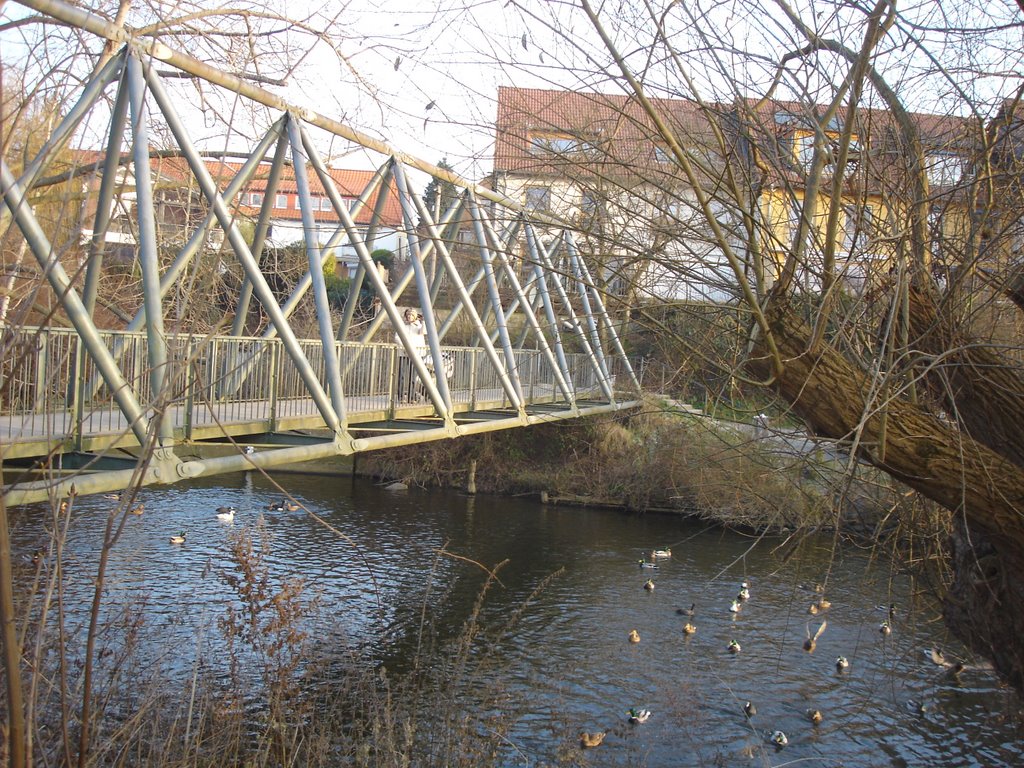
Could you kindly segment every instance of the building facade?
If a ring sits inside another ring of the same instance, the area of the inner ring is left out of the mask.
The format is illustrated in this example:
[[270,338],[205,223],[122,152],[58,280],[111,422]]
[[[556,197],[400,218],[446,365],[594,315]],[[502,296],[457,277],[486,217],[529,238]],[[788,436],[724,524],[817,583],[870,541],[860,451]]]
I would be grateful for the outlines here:
[[[906,116],[920,142],[920,157],[908,145],[906,126],[885,110],[860,109],[848,120],[845,110],[770,100],[709,104],[680,99],[652,99],[652,105],[678,144],[672,148],[636,99],[627,96],[500,87],[492,183],[496,190],[534,210],[575,223],[585,250],[595,262],[609,292],[634,301],[728,301],[738,295],[737,269],[759,290],[769,290],[788,263],[795,269],[799,290],[820,292],[823,274],[835,275],[842,289],[858,295],[888,274],[907,244],[910,205],[927,205],[927,256],[937,277],[944,281],[952,265],[964,262],[964,244],[992,227],[978,220],[973,183],[980,145],[977,120],[912,113]],[[923,161],[925,188],[916,183]],[[729,265],[722,242],[735,257]]]

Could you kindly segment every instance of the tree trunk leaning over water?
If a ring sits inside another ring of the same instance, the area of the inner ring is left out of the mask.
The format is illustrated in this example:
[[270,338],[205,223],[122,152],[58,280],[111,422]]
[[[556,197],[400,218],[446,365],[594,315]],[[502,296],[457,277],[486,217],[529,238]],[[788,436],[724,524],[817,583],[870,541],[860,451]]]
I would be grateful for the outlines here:
[[[1024,558],[1024,468],[1009,457],[1018,451],[996,452],[947,419],[934,414],[894,384],[891,389],[873,373],[859,368],[830,346],[819,343],[811,353],[813,328],[784,305],[776,304],[767,311],[770,331],[784,364],[772,385],[816,435],[853,443],[859,456],[954,512],[956,529],[951,552],[955,577],[945,601],[946,623],[969,647],[986,656],[1019,691],[1024,689],[1024,649],[1018,639],[1024,635]],[[948,363],[955,368],[955,378],[974,385],[957,388],[957,392],[982,392],[993,383],[988,371],[966,361]],[[747,369],[766,379],[771,373],[770,358],[762,341],[754,350]],[[1004,413],[1002,420],[1024,421],[1024,412]],[[918,302],[917,316],[930,305]]]

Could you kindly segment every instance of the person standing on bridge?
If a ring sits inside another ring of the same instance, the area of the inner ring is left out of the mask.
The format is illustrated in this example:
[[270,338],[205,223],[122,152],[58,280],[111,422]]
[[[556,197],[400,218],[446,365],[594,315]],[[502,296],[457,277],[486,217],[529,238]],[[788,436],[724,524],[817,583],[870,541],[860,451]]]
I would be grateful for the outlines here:
[[[408,355],[402,342],[401,336],[396,332],[395,336],[399,351],[399,367],[398,384],[399,402],[407,402],[412,400],[414,390],[415,374],[412,361]],[[403,322],[405,331],[411,341],[413,353],[423,359],[427,348],[424,323],[422,317],[411,308],[405,308],[403,315]]]

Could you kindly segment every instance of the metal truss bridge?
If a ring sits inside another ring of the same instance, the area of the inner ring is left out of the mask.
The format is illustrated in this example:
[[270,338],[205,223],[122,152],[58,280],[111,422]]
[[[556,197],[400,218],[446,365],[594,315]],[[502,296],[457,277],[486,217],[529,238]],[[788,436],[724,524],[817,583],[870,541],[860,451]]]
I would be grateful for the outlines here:
[[[256,85],[57,0],[22,0],[22,5],[122,47],[96,70],[39,151],[17,171],[0,161],[1,227],[32,253],[38,279],[47,282],[71,328],[0,325],[0,447],[6,504],[20,503],[295,463],[635,407],[639,384],[569,226],[401,152],[309,109],[296,107]],[[213,178],[165,84],[169,73],[205,80],[279,115],[227,182]],[[77,251],[48,230],[40,211],[46,196],[37,194],[80,126],[97,109],[104,110],[109,128],[78,215],[91,217],[91,237]],[[96,307],[111,221],[128,166],[134,170],[134,267],[140,276],[139,312],[121,329],[97,327]],[[177,291],[203,259],[230,259],[243,276],[230,328],[217,333],[192,331],[170,308]],[[156,125],[188,170],[188,182],[201,192],[202,213],[170,253],[158,226],[151,166]],[[286,167],[294,177],[308,267],[280,299],[260,266],[280,178]],[[357,199],[344,200],[316,147],[332,134],[380,155],[379,168]],[[398,196],[409,267],[387,284],[372,257],[383,218],[384,189]],[[344,246],[359,258],[343,311],[331,308],[323,269]],[[433,214],[410,185],[410,168],[455,186],[456,194],[446,210]],[[266,180],[258,215],[240,216],[237,199],[255,177]],[[422,354],[402,322],[402,306],[414,306],[422,316],[429,356]],[[315,236],[323,199],[311,191],[315,177],[339,224],[325,243]],[[299,338],[293,326],[299,306],[312,307],[314,338]],[[360,316],[356,298],[366,284],[379,299],[372,312]],[[398,388],[404,365],[414,378],[415,397],[405,403]],[[243,332],[255,299],[262,327]],[[453,327],[471,344],[450,343]],[[221,451],[197,450],[215,442]]]

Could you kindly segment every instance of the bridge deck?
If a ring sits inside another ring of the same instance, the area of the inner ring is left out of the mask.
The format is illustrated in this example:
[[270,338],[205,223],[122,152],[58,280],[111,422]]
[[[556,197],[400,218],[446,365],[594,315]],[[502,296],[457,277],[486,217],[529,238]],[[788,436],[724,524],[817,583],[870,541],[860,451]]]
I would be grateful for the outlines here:
[[[83,424],[92,425],[76,442],[76,416],[67,409],[0,416],[0,457],[4,460],[44,456],[69,450],[78,442],[77,448],[83,452],[94,453],[139,445],[124,414],[113,405],[84,411]],[[323,430],[327,426],[310,397],[297,397],[274,401],[270,399],[206,403],[200,408],[190,408],[186,403],[176,403],[166,407],[164,417],[173,421],[175,443],[213,440],[296,431]],[[431,402],[394,403],[392,397],[380,395],[373,397],[346,397],[345,425],[351,433],[413,430],[417,421],[435,422],[438,415]],[[507,416],[511,405],[499,388],[474,391],[453,391],[452,415],[457,423],[487,419],[487,414],[501,413]],[[528,401],[528,406],[548,405],[560,410],[571,408],[564,400],[560,401],[555,387],[538,387]],[[275,404],[286,416],[273,416]],[[599,401],[586,401],[591,406]]]
[[[125,385],[154,434],[158,415],[165,428],[158,442],[167,449],[145,482],[163,482],[260,466],[269,467],[399,445],[411,444],[614,410],[633,405],[629,399],[618,401],[613,390],[614,373],[603,371],[593,358],[580,354],[564,354],[560,373],[550,364],[552,356],[521,348],[507,361],[501,354],[499,367],[478,347],[445,347],[449,363],[444,380],[417,378],[408,360],[394,344],[337,343],[335,352],[342,370],[341,430],[331,430],[299,369],[306,364],[316,383],[327,379],[323,348],[318,341],[303,341],[301,358],[285,354],[278,340],[226,337],[196,339],[169,337],[166,374],[160,381],[162,397],[152,398],[146,334],[104,332],[104,342],[118,361]],[[44,498],[56,486],[64,492],[88,493],[120,489],[130,482],[140,454],[139,434],[81,346],[78,335],[63,329],[6,329],[11,336],[0,374],[0,459],[8,470],[34,463],[43,471],[28,475],[47,478],[23,482],[23,476],[4,488],[7,503],[18,503]],[[239,447],[213,458],[195,458],[204,451],[179,451],[176,446],[232,442],[256,448],[248,455]],[[417,402],[402,402],[397,383],[417,395]]]

